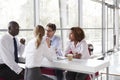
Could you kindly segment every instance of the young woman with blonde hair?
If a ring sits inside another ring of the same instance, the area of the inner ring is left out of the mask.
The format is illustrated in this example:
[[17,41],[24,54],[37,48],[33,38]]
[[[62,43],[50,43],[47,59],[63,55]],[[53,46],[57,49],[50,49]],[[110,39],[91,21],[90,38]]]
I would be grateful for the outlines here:
[[44,26],[38,25],[37,25],[34,30],[34,32],[35,38],[34,38],[30,41],[28,43],[25,49],[25,50],[24,54],[26,55],[25,58],[26,58],[26,62],[25,67],[26,65],[25,74],[24,80],[52,80],[52,79],[41,74],[40,68],[43,58],[46,57],[50,60],[54,60],[52,59],[56,58],[55,51],[54,49],[50,48],[50,41],[49,39],[43,40],[43,37],[45,33],[45,31],[43,27]]

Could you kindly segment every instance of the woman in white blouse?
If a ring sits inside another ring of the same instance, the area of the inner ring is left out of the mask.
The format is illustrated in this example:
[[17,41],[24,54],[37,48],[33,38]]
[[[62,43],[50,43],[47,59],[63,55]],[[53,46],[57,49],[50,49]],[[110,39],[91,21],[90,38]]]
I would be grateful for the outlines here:
[[55,50],[50,48],[50,41],[49,39],[43,40],[43,37],[45,33],[45,31],[43,27],[44,26],[38,25],[35,27],[34,34],[35,34],[35,38],[34,38],[30,41],[29,41],[27,46],[26,46],[24,54],[25,54],[26,64],[25,63],[26,68],[25,71],[25,75],[24,80],[52,80],[52,79],[41,74],[40,68],[43,58],[45,57],[49,58],[47,59],[52,61],[55,57],[56,59]]
[[[70,43],[69,43],[67,48],[65,52],[66,53],[65,56],[67,56],[67,54],[73,54],[73,58],[82,59],[86,59],[90,58],[89,51],[88,50],[88,46],[84,38],[85,38],[85,35],[83,29],[82,29],[79,27],[73,27],[72,26],[71,31],[69,35]],[[80,73],[68,71],[66,74],[66,80],[85,80],[85,79],[87,75],[87,74]]]

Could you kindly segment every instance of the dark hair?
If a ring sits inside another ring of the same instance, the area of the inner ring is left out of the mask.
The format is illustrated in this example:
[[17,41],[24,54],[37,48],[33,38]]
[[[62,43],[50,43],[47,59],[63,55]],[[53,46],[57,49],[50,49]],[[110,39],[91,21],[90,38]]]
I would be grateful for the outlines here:
[[56,31],[56,25],[52,23],[49,23],[46,25],[54,31]]
[[15,21],[11,21],[10,23],[9,21],[8,28],[8,32],[13,36],[15,36],[19,34],[19,24]]
[[75,39],[75,40],[80,42],[81,40],[85,38],[85,35],[83,29],[79,27],[73,27],[70,29],[74,35]]
[[8,25],[8,29],[10,29],[10,27],[18,26],[19,28],[19,24],[15,21],[10,21]]

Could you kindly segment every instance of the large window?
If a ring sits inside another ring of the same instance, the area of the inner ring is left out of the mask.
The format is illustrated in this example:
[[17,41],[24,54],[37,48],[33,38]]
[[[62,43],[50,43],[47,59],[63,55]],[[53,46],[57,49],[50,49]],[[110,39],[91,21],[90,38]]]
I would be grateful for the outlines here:
[[[33,33],[32,29],[34,28],[34,25],[39,24],[43,25],[45,28],[48,23],[55,23],[57,27],[56,35],[60,36],[62,38],[63,42],[63,48],[65,48],[67,42],[69,38],[68,39],[69,29],[72,27],[80,25],[79,23],[83,23],[81,27],[84,29],[86,36],[87,43],[89,43],[93,44],[94,48],[94,53],[101,53],[103,44],[102,39],[104,38],[105,43],[104,45],[106,50],[113,48],[114,40],[114,20],[113,22],[114,16],[114,10],[112,7],[114,3],[113,0],[105,0],[105,27],[102,26],[102,0],[80,0],[82,1],[76,0],[19,0],[21,1],[15,0],[0,0],[0,23],[0,34],[2,34],[7,30],[8,24],[10,21],[14,21],[13,20],[18,22],[20,26],[20,33],[19,37],[23,37],[27,39],[27,41],[33,37]],[[103,29],[105,34],[105,36],[104,37],[103,35]],[[78,21],[81,20],[80,22]]]
[[[26,39],[31,39],[29,38],[33,36],[29,35],[30,34],[34,34],[30,32],[29,34],[28,29],[33,29],[34,21],[33,5],[33,0],[19,0],[21,1],[17,0],[0,0],[0,30],[2,31],[2,29],[7,29],[8,25],[9,22],[12,21],[17,21],[19,23],[20,27],[20,29],[24,30],[25,31],[21,31],[19,36],[26,37]],[[4,32],[1,32],[0,34],[3,34]]]
[[40,2],[40,23],[45,26],[47,25],[45,24],[51,23],[55,23],[57,26],[57,28],[60,28],[60,22],[59,9],[59,0],[42,0],[38,1]]
[[101,44],[102,46],[101,40],[102,42],[102,27],[101,22],[102,24],[101,20],[102,22],[102,5],[100,3],[92,1],[93,0],[83,0],[83,27],[85,31],[86,35],[87,42],[93,44],[94,48],[94,53],[102,52],[101,51],[102,47]]
[[67,8],[68,22],[68,26],[65,26],[69,28],[71,27],[78,26],[78,0],[68,0],[67,4]]
[[114,21],[113,18],[114,20],[113,15],[113,9],[112,8],[108,8],[107,6],[106,11],[106,16],[107,14],[106,18],[107,16],[106,23],[107,27],[106,25],[107,29],[106,34],[107,34],[106,41],[106,45],[105,45],[107,50],[113,49],[114,47],[114,33],[113,29],[114,25]]
[[[41,23],[45,28],[48,23],[52,23],[56,24],[57,28],[58,28],[62,27],[60,25],[60,20],[59,7],[59,0],[39,0],[40,6],[39,5],[40,9],[40,13],[39,11],[40,15],[39,13],[40,19],[39,17],[40,21],[40,25]],[[57,32],[56,30],[56,35],[61,36],[61,32],[59,29]]]

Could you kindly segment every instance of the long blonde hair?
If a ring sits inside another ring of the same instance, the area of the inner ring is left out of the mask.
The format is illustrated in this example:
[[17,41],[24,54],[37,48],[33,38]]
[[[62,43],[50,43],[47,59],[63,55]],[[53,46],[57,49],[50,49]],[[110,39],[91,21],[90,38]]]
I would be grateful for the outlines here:
[[35,32],[36,42],[35,44],[36,46],[37,49],[41,43],[42,39],[45,34],[45,30],[42,25],[38,25],[35,27],[34,34]]

